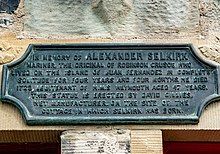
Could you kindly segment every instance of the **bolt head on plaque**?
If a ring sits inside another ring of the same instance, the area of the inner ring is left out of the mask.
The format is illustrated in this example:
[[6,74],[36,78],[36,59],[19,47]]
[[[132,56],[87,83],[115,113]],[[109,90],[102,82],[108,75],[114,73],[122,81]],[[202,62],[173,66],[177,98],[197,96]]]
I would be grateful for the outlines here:
[[27,123],[31,125],[40,124],[50,125],[55,124],[77,124],[88,123],[92,124],[118,123],[122,124],[133,123],[163,124],[198,123],[200,115],[205,107],[211,102],[219,98],[219,68],[218,64],[202,59],[194,48],[190,44],[176,45],[156,45],[134,44],[73,44],[69,45],[30,45],[24,55],[18,60],[10,64],[4,65],[3,70],[1,97],[1,101],[11,103],[19,108]]

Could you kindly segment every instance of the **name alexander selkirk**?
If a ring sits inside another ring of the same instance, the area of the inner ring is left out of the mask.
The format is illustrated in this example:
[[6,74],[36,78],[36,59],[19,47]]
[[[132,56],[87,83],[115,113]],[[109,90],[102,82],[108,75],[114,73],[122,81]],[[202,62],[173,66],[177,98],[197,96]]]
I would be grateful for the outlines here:
[[180,61],[184,61],[189,60],[188,53],[170,52],[149,52],[144,55],[144,53],[140,52],[92,52],[94,53],[89,53],[85,56],[85,60],[104,60],[102,61],[109,60],[136,60],[163,60]]

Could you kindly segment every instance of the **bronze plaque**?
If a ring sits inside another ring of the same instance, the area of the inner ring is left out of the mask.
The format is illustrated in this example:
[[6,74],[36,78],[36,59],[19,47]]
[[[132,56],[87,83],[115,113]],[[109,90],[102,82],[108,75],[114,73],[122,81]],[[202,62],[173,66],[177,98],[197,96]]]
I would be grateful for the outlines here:
[[161,124],[198,123],[200,115],[207,104],[219,98],[219,83],[218,78],[219,70],[219,66],[213,62],[201,59],[192,45],[155,45],[133,44],[74,44],[72,45],[30,45],[23,57],[17,61],[10,64],[4,65],[3,70],[1,101],[10,102],[19,108],[28,124],[43,124],[47,125],[60,124],[73,124],[92,123],[97,124],[114,123],[139,123]]

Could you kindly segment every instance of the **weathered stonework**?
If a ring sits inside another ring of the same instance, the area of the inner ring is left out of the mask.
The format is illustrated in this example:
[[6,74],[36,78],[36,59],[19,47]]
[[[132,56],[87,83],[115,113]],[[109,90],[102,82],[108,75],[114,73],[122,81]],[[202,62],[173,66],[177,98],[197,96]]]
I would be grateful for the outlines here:
[[201,39],[206,40],[206,44],[204,45],[200,45],[199,48],[203,55],[207,57],[207,58],[220,63],[220,19],[220,1],[218,0],[200,0],[200,6],[199,4],[200,14],[200,30]]
[[12,45],[4,41],[5,42],[1,41],[0,42],[0,65],[11,62],[13,60],[17,57],[18,57],[19,54],[22,50],[22,48],[18,47],[12,47]]
[[25,2],[25,6],[27,13],[27,19],[25,23],[26,30],[28,29],[34,33],[42,35],[50,33],[53,34],[57,34],[61,33],[67,34],[72,33],[81,35],[89,33],[87,31],[87,30],[85,22],[85,15],[87,10],[87,6],[86,1],[75,1],[69,0],[65,1],[55,0],[46,0],[48,1],[42,0],[30,0],[26,1]]
[[4,43],[0,43],[0,64],[3,64],[11,62],[15,57],[15,55],[10,52],[12,49],[10,46]]
[[197,6],[197,1],[183,0],[174,1],[172,0],[136,0],[138,1],[134,1],[136,7],[135,10],[138,21],[139,30],[142,31],[142,34],[146,34],[148,32],[152,33],[153,32],[157,32],[157,33],[170,30],[185,31],[191,29],[195,29],[198,25],[199,18],[199,14]]
[[182,0],[175,2],[172,0],[118,0],[114,1],[110,0],[81,0],[83,1],[75,0],[76,1],[68,0],[67,1],[51,0],[43,1],[45,0],[30,0],[25,2],[25,6],[27,14],[27,19],[25,22],[25,31],[28,31],[30,35],[34,36],[45,37],[61,36],[62,35],[66,37],[74,37],[78,36],[83,37],[121,37],[132,36],[139,37],[145,35],[146,37],[150,33],[172,33],[187,32],[193,29],[194,30],[199,26],[199,17],[198,2],[190,0]]
[[199,49],[204,56],[207,57],[207,58],[220,63],[220,37],[214,36],[216,38],[211,39],[212,41],[208,44],[210,45],[203,45],[199,47]]
[[104,22],[110,23],[119,22],[124,19],[132,8],[132,4],[130,0],[117,0],[113,2],[110,0],[94,0],[92,4],[94,10],[100,18],[102,18]]
[[118,130],[114,130],[116,131],[107,131],[103,132],[99,131],[99,132],[92,131],[80,132],[68,131],[64,132],[61,136],[61,153],[64,154],[68,154],[72,153],[76,154],[81,153],[87,153],[96,154],[100,153],[109,154],[129,154],[131,153],[130,146],[130,131]]
[[132,9],[132,1],[130,0],[115,0],[114,2],[111,0],[94,0],[92,4],[93,10],[96,16],[98,16],[102,21],[104,25],[105,23],[108,28],[108,32],[113,35],[117,32],[117,28],[121,25],[125,23],[126,17],[129,16],[129,13]]
[[0,52],[0,65],[3,64],[11,62],[15,57],[14,55],[8,53],[4,53]]
[[207,35],[207,31],[211,31],[220,32],[220,1],[218,0],[200,0],[200,24],[203,29],[205,32],[206,33],[202,33]]
[[171,39],[176,38],[185,38],[189,37],[194,38],[201,38],[206,37],[212,32],[219,32],[220,12],[220,4],[219,0],[182,0],[178,1],[168,0],[118,0],[114,1],[108,0],[68,0],[64,1],[56,0],[49,0],[45,1],[41,0],[21,0],[18,8],[14,14],[8,15],[0,14],[0,34],[7,32],[12,32],[16,34],[18,38],[54,38],[58,39],[73,38],[114,38],[112,39],[123,38],[160,39],[167,38]]

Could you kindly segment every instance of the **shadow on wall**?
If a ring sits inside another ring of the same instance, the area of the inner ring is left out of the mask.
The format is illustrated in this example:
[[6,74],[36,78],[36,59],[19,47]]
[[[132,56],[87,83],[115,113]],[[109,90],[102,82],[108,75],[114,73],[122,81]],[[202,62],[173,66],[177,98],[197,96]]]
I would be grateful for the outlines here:
[[0,0],[0,13],[13,13],[17,8],[19,4],[20,0]]

